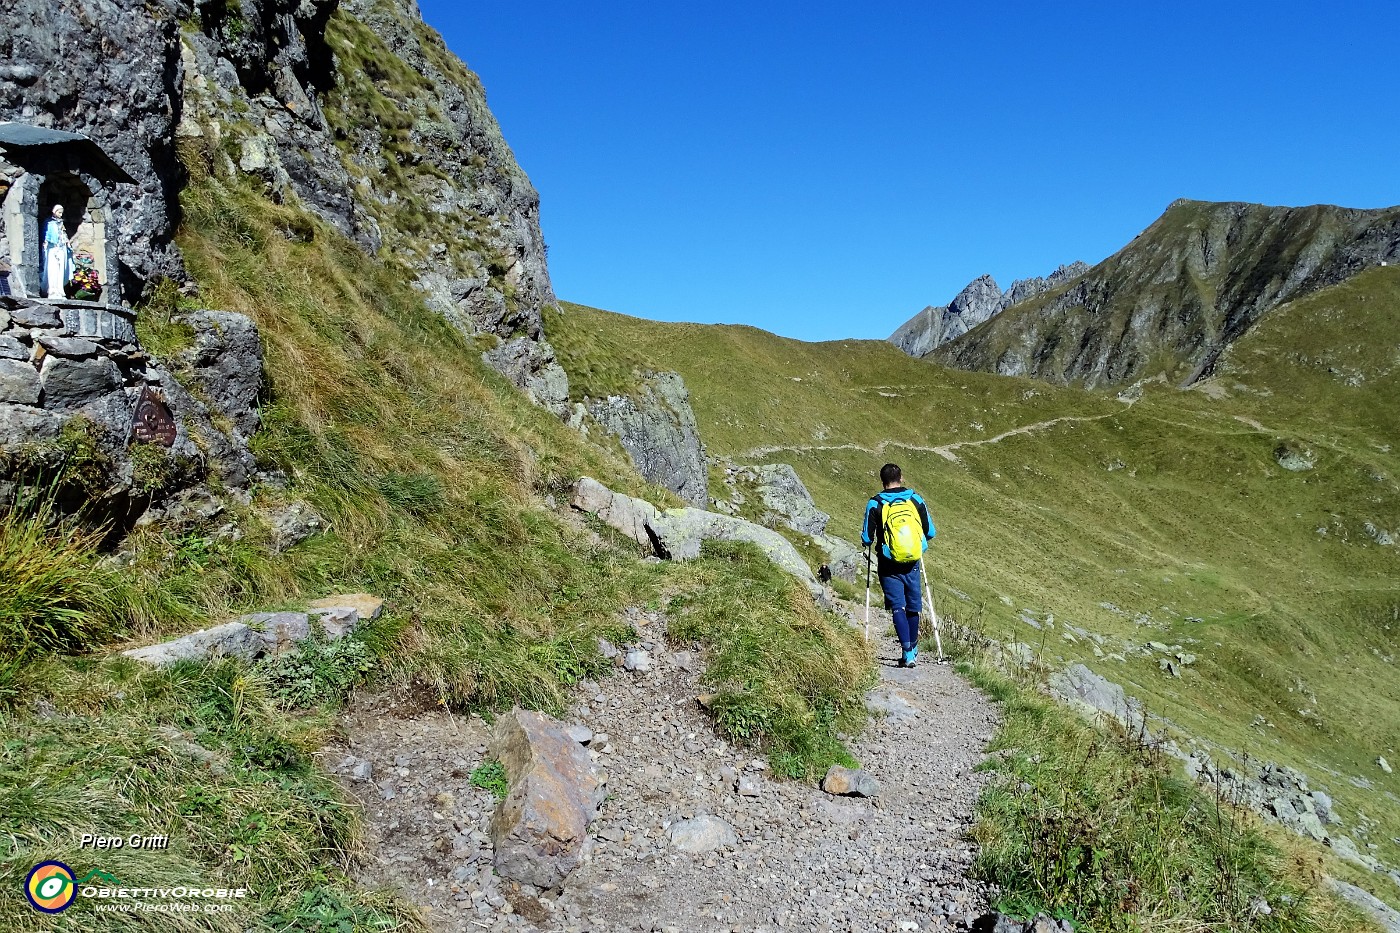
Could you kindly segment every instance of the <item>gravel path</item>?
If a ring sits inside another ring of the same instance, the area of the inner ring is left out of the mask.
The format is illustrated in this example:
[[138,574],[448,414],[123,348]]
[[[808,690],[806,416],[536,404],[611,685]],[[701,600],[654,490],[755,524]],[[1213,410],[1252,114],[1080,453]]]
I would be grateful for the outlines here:
[[[663,642],[664,618],[634,610],[630,619],[654,662],[651,670],[581,685],[574,717],[596,732],[593,755],[609,775],[609,796],[595,822],[592,859],[571,875],[562,894],[532,897],[491,875],[489,842],[484,833],[495,799],[467,784],[466,775],[485,757],[485,724],[435,711],[402,721],[387,714],[388,698],[359,700],[343,718],[347,745],[325,751],[326,764],[340,773],[365,804],[371,860],[359,870],[361,881],[397,886],[423,907],[434,930],[533,929],[568,931],[809,931],[962,930],[985,909],[985,891],[964,877],[975,851],[965,837],[983,777],[973,772],[997,723],[993,705],[946,666],[926,663],[913,670],[897,669],[894,640],[882,639],[879,686],[870,695],[871,704],[888,712],[849,746],[884,789],[874,800],[834,798],[806,784],[771,779],[762,761],[716,737],[698,702],[699,653],[674,650]],[[737,843],[707,854],[687,855],[670,846],[668,827],[702,814],[716,816],[734,827]],[[349,776],[362,760],[372,763],[373,779],[359,782]],[[747,778],[753,797],[735,791],[734,777]]]

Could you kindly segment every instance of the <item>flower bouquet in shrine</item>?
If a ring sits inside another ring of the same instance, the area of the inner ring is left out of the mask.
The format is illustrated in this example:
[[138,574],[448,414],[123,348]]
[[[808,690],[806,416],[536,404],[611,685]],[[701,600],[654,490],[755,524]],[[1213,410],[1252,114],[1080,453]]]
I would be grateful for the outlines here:
[[82,251],[75,258],[75,270],[68,284],[68,292],[70,296],[78,300],[95,301],[99,300],[103,289],[94,266],[94,261],[91,254]]

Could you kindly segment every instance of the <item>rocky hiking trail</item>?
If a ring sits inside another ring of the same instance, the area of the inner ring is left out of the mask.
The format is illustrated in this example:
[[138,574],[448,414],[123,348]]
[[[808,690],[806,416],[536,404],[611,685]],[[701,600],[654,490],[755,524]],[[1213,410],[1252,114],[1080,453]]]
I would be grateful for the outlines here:
[[[803,452],[854,450],[878,456],[891,448],[936,454],[955,464],[959,459],[954,452],[961,448],[995,444],[1011,437],[1031,434],[1063,423],[1092,422],[1117,416],[1122,413],[1115,411],[1091,416],[1065,416],[1024,425],[1003,432],[989,438],[962,441],[936,446],[923,446],[888,440],[871,447],[857,444],[766,446],[753,448],[735,456],[741,460],[762,458],[786,451]],[[1137,398],[1124,399],[1125,408],[1131,408]]]
[[[889,637],[878,640],[879,682],[866,699],[876,715],[849,748],[882,789],[874,798],[835,797],[808,783],[774,778],[764,761],[718,737],[699,703],[701,656],[664,641],[665,619],[661,613],[629,610],[641,654],[622,652],[615,676],[580,684],[566,719],[592,731],[588,754],[607,775],[607,797],[589,831],[591,856],[567,878],[561,893],[524,887],[495,875],[489,826],[497,798],[470,783],[469,776],[488,756],[491,729],[481,718],[407,705],[397,696],[358,696],[341,718],[344,742],[323,750],[322,760],[364,804],[367,856],[355,872],[367,885],[395,887],[421,908],[431,930],[666,931],[963,931],[987,909],[987,891],[965,874],[976,853],[967,835],[985,775],[975,771],[998,721],[992,703],[947,666],[927,662],[910,671],[896,667],[897,647]],[[888,617],[879,612],[878,632],[888,630]],[[862,609],[847,609],[857,625]]]

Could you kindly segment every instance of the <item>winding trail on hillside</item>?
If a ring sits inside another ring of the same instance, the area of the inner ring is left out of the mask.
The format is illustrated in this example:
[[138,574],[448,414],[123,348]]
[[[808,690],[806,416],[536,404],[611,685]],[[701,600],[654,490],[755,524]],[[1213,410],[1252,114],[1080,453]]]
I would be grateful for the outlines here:
[[[866,701],[881,712],[848,747],[883,787],[874,799],[834,798],[808,783],[776,779],[754,755],[719,738],[700,706],[699,657],[664,643],[665,615],[637,610],[630,614],[641,645],[650,647],[655,664],[649,673],[625,673],[580,686],[571,718],[594,730],[598,764],[608,772],[609,795],[592,827],[593,857],[568,878],[562,895],[534,895],[494,876],[486,831],[495,800],[466,779],[485,758],[487,731],[483,722],[433,709],[401,719],[388,713],[389,698],[359,700],[341,719],[347,744],[325,751],[325,762],[344,776],[362,760],[372,766],[372,781],[342,780],[364,802],[368,857],[357,873],[361,881],[398,888],[423,909],[430,929],[443,931],[516,930],[718,933],[736,930],[919,931],[962,930],[987,908],[988,893],[967,875],[976,853],[967,836],[986,774],[975,771],[998,722],[994,705],[947,666],[925,663],[912,670],[898,669],[894,639],[883,637],[877,647],[880,679]],[[702,814],[716,816],[733,826],[737,843],[706,854],[685,854],[668,844],[668,826]],[[728,769],[754,782],[756,796],[738,795]],[[877,631],[889,629],[888,615],[877,611]]]
[[[782,445],[757,447],[737,454],[736,458],[748,460],[763,458],[782,451],[805,452],[855,450],[879,456],[891,448],[936,454],[951,462],[960,462],[954,451],[961,448],[995,444],[1013,436],[1026,435],[1064,423],[1097,421],[1121,415],[1119,410],[1094,416],[1065,416],[1016,427],[989,438],[963,441],[934,446],[914,445],[892,440],[883,441],[873,447],[849,443],[829,445]],[[1125,408],[1131,408],[1137,399],[1125,401]]]

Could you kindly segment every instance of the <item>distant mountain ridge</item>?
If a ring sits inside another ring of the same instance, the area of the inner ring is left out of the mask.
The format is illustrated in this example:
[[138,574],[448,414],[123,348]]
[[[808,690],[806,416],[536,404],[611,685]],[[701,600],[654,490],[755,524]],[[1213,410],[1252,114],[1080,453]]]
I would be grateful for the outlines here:
[[1051,288],[1015,304],[925,353],[938,362],[964,369],[1034,377],[1059,384],[1118,385],[1160,374],[1186,386],[1210,373],[1221,353],[1272,309],[1288,301],[1344,281],[1363,269],[1400,261],[1400,207],[1364,211],[1327,205],[1291,208],[1232,202],[1215,203],[1184,200],[1175,201],[1159,219],[1120,251],[1061,288]]
[[1081,260],[1059,267],[1048,276],[1017,280],[1004,293],[990,275],[983,275],[971,282],[947,306],[928,306],[896,330],[887,340],[914,357],[922,357],[944,344],[953,340],[1011,306],[1054,288],[1087,272],[1090,267]]

